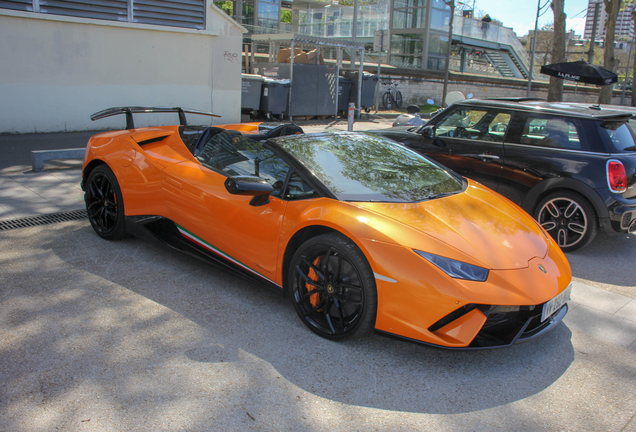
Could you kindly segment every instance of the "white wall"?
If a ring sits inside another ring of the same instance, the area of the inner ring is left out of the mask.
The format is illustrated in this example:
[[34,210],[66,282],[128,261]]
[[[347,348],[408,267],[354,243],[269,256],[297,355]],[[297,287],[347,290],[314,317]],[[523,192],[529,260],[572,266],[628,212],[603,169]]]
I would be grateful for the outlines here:
[[[208,2],[206,30],[194,30],[57,16],[0,9],[0,133],[28,133],[123,128],[124,116],[92,122],[89,117],[92,113],[114,106],[178,106],[212,112],[223,116],[214,123],[240,122],[241,84],[241,45],[243,28]],[[164,116],[156,122],[175,124],[177,117]],[[209,118],[197,117],[197,123],[210,124]]]

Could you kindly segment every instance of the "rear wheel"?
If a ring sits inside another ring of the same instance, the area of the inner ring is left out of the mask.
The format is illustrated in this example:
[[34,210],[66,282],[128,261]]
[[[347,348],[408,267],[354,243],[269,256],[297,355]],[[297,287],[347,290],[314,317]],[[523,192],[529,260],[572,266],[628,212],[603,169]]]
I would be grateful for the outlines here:
[[310,239],[299,248],[292,259],[289,274],[289,283],[292,302],[300,318],[313,332],[328,339],[344,339],[361,336],[370,333],[374,330],[377,305],[377,293],[373,273],[362,251],[349,239],[339,234],[326,234]]
[[125,215],[122,194],[116,178],[111,169],[105,165],[100,165],[91,171],[87,179],[85,197],[85,201],[88,217],[91,224],[96,233],[103,238],[109,240],[115,240],[127,237],[125,230]]
[[598,221],[595,211],[587,199],[577,193],[566,191],[550,194],[540,201],[535,212],[535,217],[543,227],[555,240],[564,252],[571,252],[579,249],[589,244],[594,238],[598,229]]

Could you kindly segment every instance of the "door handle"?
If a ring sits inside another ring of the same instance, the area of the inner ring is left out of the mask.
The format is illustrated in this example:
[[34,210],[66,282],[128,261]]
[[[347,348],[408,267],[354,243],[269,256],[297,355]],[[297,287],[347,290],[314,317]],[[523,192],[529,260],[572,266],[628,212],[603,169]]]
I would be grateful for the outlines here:
[[183,189],[183,184],[178,181],[172,178],[173,177],[166,176],[165,179],[166,183],[177,188],[181,190]]
[[500,158],[500,157],[496,155],[481,153],[483,154],[478,155],[478,157],[485,161],[485,162],[491,160],[499,160]]

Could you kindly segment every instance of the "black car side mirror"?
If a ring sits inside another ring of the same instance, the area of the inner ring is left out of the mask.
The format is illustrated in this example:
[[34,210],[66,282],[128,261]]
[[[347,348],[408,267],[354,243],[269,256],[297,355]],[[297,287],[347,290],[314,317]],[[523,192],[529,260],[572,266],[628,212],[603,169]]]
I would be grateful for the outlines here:
[[259,206],[269,202],[269,195],[274,189],[267,181],[261,178],[253,176],[234,176],[227,179],[224,184],[227,191],[232,194],[255,196],[250,202],[250,205]]
[[430,139],[434,139],[435,137],[435,130],[434,126],[424,126],[421,131],[421,135],[425,138]]

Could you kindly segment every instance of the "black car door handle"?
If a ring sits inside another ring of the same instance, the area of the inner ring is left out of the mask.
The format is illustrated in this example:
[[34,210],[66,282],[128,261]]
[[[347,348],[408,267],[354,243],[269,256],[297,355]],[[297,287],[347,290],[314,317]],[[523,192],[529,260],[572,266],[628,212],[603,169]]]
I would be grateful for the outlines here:
[[499,160],[500,158],[499,156],[490,154],[481,154],[477,156],[476,157],[480,158],[485,162],[493,160]]

